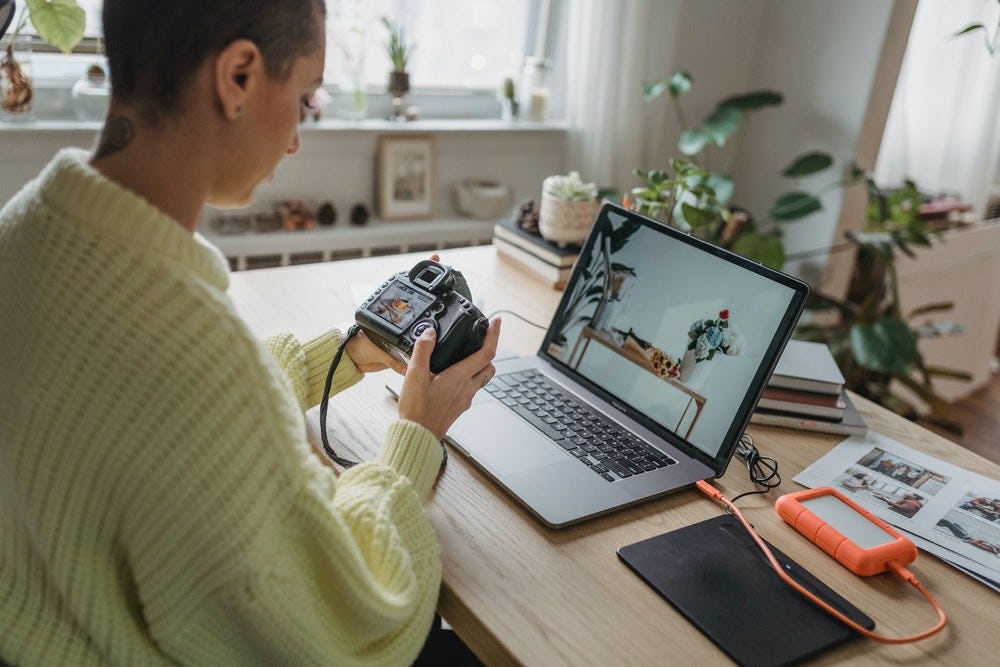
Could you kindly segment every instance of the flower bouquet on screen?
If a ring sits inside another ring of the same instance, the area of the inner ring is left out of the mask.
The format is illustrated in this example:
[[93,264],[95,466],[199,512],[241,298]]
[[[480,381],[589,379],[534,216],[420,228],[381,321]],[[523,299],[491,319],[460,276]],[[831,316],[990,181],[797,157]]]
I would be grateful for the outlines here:
[[697,386],[704,382],[711,368],[710,362],[719,354],[733,356],[741,354],[745,345],[745,340],[742,334],[730,319],[729,309],[722,309],[716,317],[696,320],[691,326],[688,332],[689,341],[679,369],[679,380],[691,386]]

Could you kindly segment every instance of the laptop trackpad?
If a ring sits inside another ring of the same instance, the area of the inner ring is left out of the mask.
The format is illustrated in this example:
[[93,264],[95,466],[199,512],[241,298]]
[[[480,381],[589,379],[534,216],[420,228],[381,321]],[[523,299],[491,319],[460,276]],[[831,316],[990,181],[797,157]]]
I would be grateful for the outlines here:
[[449,430],[448,437],[482,465],[498,475],[510,475],[554,463],[568,460],[568,455],[550,440],[536,429],[498,403],[492,402],[474,405],[461,416]]

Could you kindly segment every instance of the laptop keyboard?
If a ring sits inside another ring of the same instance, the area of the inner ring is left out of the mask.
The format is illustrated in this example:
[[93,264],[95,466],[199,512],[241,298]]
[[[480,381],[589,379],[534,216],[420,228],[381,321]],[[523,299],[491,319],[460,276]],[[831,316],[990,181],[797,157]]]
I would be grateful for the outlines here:
[[612,482],[659,469],[677,463],[672,458],[652,447],[622,427],[603,417],[534,370],[527,370],[494,377],[486,387],[487,391],[607,481]]

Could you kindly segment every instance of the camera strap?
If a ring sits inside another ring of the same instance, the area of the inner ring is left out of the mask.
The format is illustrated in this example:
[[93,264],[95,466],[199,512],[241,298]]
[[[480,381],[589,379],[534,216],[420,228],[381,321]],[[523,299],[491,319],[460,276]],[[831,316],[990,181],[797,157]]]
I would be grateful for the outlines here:
[[329,443],[326,424],[330,392],[335,371],[339,364],[347,344],[361,329],[357,324],[351,326],[336,352],[332,360],[326,379],[320,407],[320,430],[322,443],[324,451],[331,460],[346,469],[356,466],[358,462],[343,458],[336,454]]

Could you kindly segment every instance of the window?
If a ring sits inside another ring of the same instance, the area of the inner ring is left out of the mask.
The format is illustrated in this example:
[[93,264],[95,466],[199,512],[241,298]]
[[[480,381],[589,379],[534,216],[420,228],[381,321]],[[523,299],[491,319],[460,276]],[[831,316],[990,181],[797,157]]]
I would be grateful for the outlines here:
[[379,19],[386,15],[404,28],[407,40],[415,47],[410,61],[411,85],[420,88],[450,88],[497,89],[505,77],[518,77],[525,50],[525,41],[536,0],[328,0],[328,38],[326,79],[344,89],[354,89],[356,78],[365,87],[384,89],[391,66],[385,48],[388,32]]

